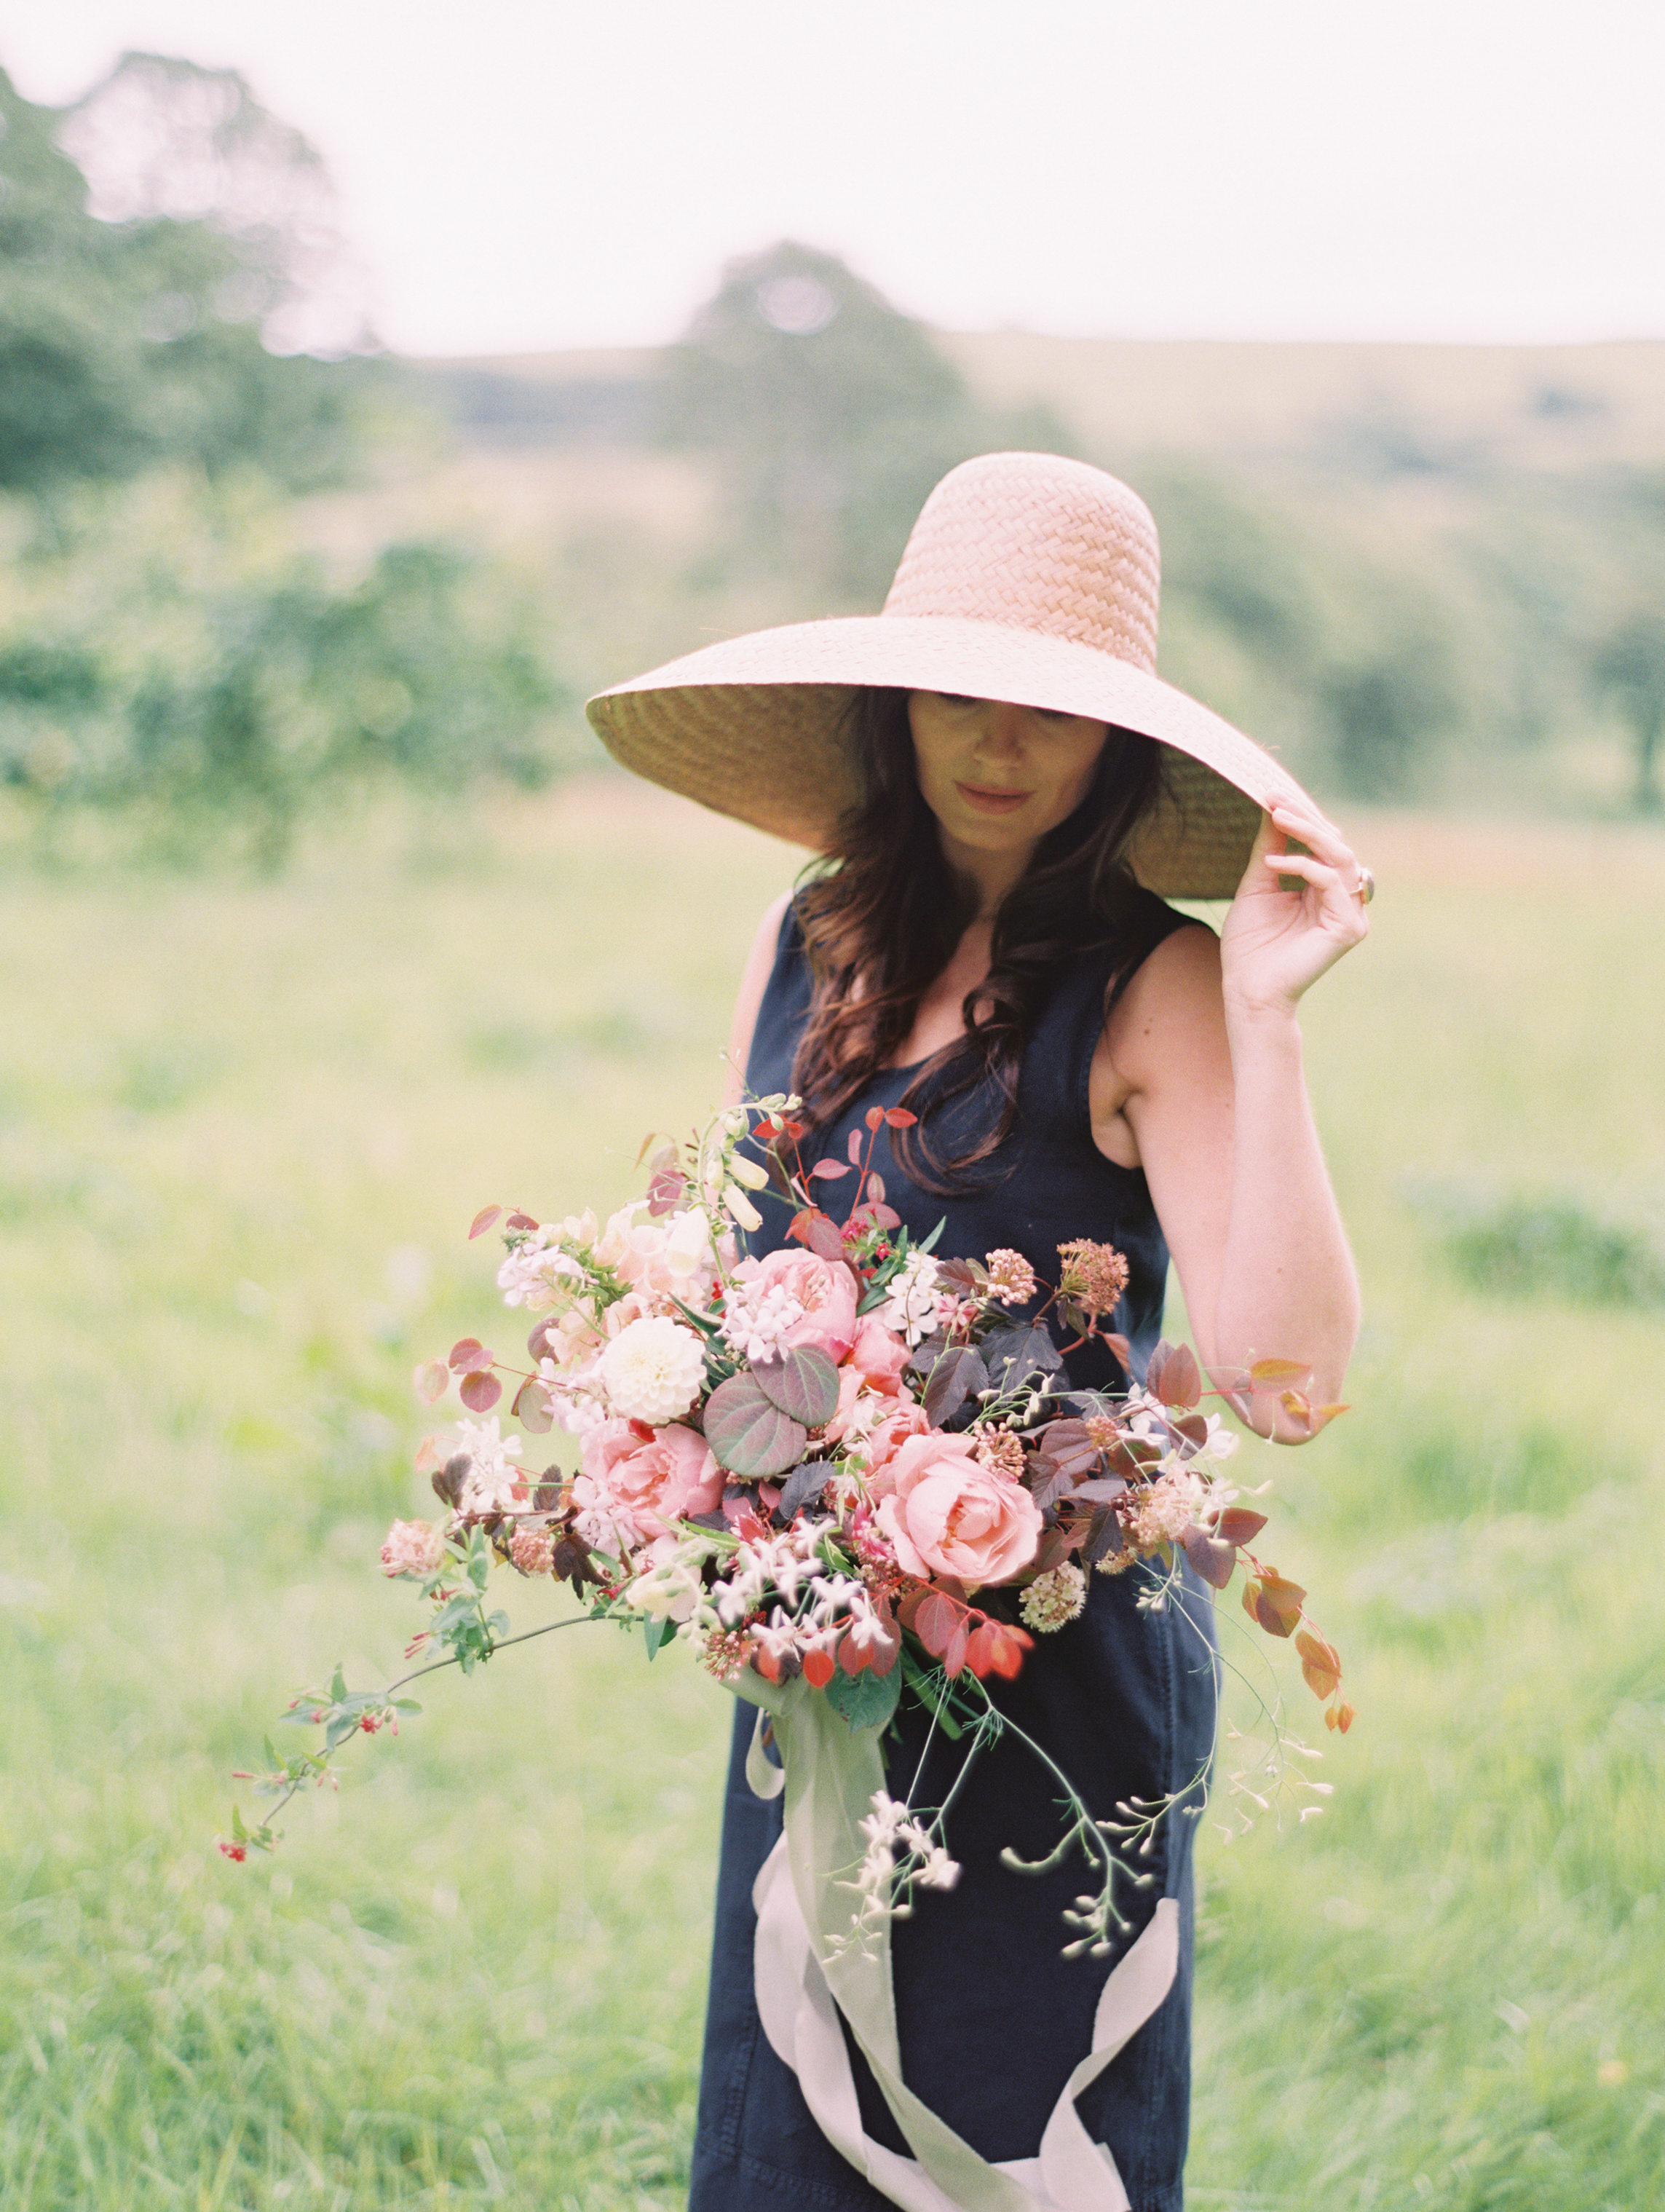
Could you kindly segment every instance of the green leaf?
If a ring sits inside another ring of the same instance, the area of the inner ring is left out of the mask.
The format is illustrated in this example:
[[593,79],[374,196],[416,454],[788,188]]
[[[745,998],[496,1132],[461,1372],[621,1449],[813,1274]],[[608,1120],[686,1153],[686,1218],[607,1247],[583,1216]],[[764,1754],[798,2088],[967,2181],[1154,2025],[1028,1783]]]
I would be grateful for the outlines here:
[[881,1677],[868,1668],[852,1677],[838,1668],[827,1685],[823,1693],[853,1729],[881,1727],[889,1722],[899,1699],[902,1680],[902,1669],[895,1668]]
[[806,1429],[820,1426],[832,1417],[838,1406],[840,1389],[837,1369],[825,1353],[812,1346],[789,1349],[775,1359],[753,1364],[750,1374],[759,1389],[775,1407]]
[[675,1635],[675,1625],[666,1617],[645,1616],[642,1623],[648,1659],[650,1662],[655,1658],[661,1647]]

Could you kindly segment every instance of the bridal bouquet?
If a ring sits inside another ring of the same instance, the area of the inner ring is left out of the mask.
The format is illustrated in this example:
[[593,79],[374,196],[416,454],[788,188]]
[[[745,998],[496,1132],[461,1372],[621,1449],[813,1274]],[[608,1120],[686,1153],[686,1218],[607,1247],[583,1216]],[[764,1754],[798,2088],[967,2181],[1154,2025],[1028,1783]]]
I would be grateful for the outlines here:
[[[645,1146],[647,1193],[601,1224],[591,1213],[550,1222],[493,1206],[470,1233],[501,1229],[502,1299],[533,1319],[524,1360],[507,1360],[473,1337],[417,1370],[417,1394],[432,1405],[454,1390],[462,1410],[417,1455],[444,1510],[438,1520],[396,1522],[380,1554],[385,1573],[412,1581],[433,1609],[406,1656],[468,1670],[514,1638],[487,1599],[493,1566],[568,1583],[587,1617],[639,1625],[650,1657],[672,1641],[690,1645],[715,1678],[767,1706],[792,1684],[853,1730],[878,1729],[910,1693],[951,1735],[1004,1724],[981,1683],[1019,1673],[1036,1636],[1056,1632],[1084,1609],[1089,1577],[1145,1566],[1139,1602],[1160,1609],[1185,1561],[1218,1590],[1243,1566],[1244,1609],[1270,1635],[1293,1639],[1332,1729],[1350,1725],[1337,1652],[1304,1616],[1304,1593],[1251,1549],[1267,1519],[1243,1501],[1226,1472],[1237,1442],[1201,1404],[1204,1377],[1185,1346],[1159,1346],[1142,1384],[1115,1397],[1069,1389],[1065,1356],[1096,1339],[1126,1368],[1129,1346],[1107,1327],[1128,1279],[1121,1255],[1085,1240],[1063,1244],[1051,1285],[1015,1250],[947,1257],[909,1239],[870,1162],[878,1130],[912,1123],[904,1109],[871,1109],[846,1158],[801,1165],[795,1100],[781,1097],[728,1109],[684,1145]],[[941,1820],[878,1794],[868,1821],[859,1918],[903,1909],[908,1881],[952,1881]],[[246,1778],[282,1800],[322,1775],[343,1743],[415,1710],[400,1689],[350,1692],[338,1674],[328,1692],[297,1698],[288,1717],[325,1730],[323,1745]],[[1075,1836],[1104,1872],[1082,1943],[1106,1942],[1113,1875],[1168,1807],[1133,1806],[1117,1823],[1094,1822],[1060,1775]],[[1214,1380],[1214,1395],[1249,1419],[1259,1397],[1314,1429],[1341,1409],[1308,1402],[1303,1368],[1270,1359]],[[769,1183],[793,1210],[786,1248],[754,1259],[742,1251]],[[556,1431],[568,1441],[562,1459],[534,1471],[526,1441]],[[273,1841],[234,1817],[229,1856]],[[839,1220],[819,1201],[842,1182],[850,1202]],[[522,1434],[503,1433],[504,1403]]]

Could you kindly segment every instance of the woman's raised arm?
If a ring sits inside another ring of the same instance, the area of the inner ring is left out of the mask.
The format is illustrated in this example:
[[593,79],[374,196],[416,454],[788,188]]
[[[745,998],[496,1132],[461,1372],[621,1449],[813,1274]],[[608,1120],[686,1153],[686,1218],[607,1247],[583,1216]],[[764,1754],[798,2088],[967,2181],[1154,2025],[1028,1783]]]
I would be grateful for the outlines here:
[[[1358,862],[1339,832],[1314,811],[1280,808],[1263,825],[1219,942],[1198,928],[1176,932],[1144,964],[1114,1013],[1105,1044],[1115,1081],[1095,1087],[1095,1101],[1130,1130],[1183,1287],[1192,1329],[1205,1366],[1225,1369],[1269,1356],[1298,1358],[1313,1367],[1312,1396],[1320,1402],[1339,1397],[1358,1323],[1357,1274],[1327,1176],[1304,1083],[1297,1006],[1306,988],[1366,933]],[[1286,1443],[1305,1440],[1303,1426],[1280,1415],[1275,1433]]]

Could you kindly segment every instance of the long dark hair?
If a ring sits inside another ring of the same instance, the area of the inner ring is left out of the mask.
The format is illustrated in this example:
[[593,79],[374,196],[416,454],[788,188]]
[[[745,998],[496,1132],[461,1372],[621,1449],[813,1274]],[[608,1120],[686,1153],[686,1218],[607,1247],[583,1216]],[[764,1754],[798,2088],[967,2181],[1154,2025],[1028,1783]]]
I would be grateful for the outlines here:
[[[912,1028],[922,995],[947,964],[976,911],[973,888],[953,872],[943,854],[936,822],[918,786],[905,690],[866,688],[855,695],[847,732],[864,795],[841,819],[833,851],[795,894],[814,981],[811,1006],[791,1079],[811,1129],[829,1127],[890,1061]],[[923,1188],[949,1195],[1005,1140],[1015,1121],[1021,1053],[1054,977],[1070,957],[1097,945],[1133,945],[1140,894],[1125,860],[1135,828],[1162,793],[1162,748],[1148,737],[1112,726],[1085,798],[1069,817],[1039,841],[1024,875],[1003,900],[994,923],[990,973],[963,1001],[964,1033],[919,1066],[902,1101],[921,1121],[892,1139],[903,1168]],[[981,1133],[945,1158],[933,1141],[932,1124],[947,1104],[987,1085],[999,1106]]]

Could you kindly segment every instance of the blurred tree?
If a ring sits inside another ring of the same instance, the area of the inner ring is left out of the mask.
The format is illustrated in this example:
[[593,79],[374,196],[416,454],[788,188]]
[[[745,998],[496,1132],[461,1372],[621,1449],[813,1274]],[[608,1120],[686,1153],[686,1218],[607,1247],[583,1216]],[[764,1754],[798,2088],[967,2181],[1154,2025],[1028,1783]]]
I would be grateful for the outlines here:
[[238,841],[260,866],[278,866],[306,818],[387,786],[453,793],[494,779],[534,786],[561,765],[553,720],[568,696],[544,659],[536,611],[502,568],[461,549],[427,542],[386,546],[357,578],[340,581],[284,543],[283,507],[243,485],[233,500],[179,472],[84,495],[18,567],[0,641],[0,776],[49,821],[78,806],[122,810],[179,858]]
[[1665,730],[1665,617],[1651,608],[1636,611],[1610,629],[1592,654],[1591,672],[1598,692],[1613,699],[1629,724],[1635,748],[1634,803],[1639,811],[1656,811],[1662,803],[1656,773],[1662,732]]
[[[39,494],[71,479],[130,475],[160,461],[188,456],[212,470],[252,463],[295,487],[339,474],[351,446],[357,381],[351,370],[306,357],[279,358],[262,335],[289,339],[304,322],[309,258],[321,255],[321,171],[306,143],[263,114],[234,74],[131,55],[85,101],[65,112],[26,102],[0,71],[0,489]],[[220,118],[196,141],[247,151],[191,157],[192,136],[179,118],[192,100]],[[88,176],[65,147],[82,156],[100,180],[93,210]]]
[[732,562],[784,571],[797,589],[869,601],[886,588],[912,521],[933,485],[949,467],[978,452],[1012,446],[1071,453],[1074,448],[1059,420],[1044,407],[1007,415],[981,407],[922,325],[899,313],[836,256],[787,241],[728,266],[719,290],[665,359],[660,410],[660,434],[669,444],[710,452],[722,471]]

